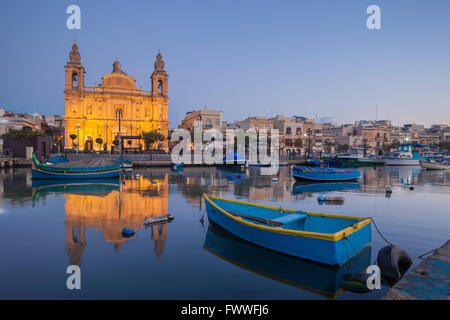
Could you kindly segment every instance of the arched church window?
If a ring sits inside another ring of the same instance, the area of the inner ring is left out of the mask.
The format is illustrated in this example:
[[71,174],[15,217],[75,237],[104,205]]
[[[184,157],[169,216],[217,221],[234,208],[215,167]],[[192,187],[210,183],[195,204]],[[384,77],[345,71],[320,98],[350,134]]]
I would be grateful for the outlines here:
[[72,88],[78,88],[78,76],[75,72],[73,75],[72,73]]
[[158,83],[158,93],[162,94],[160,93],[162,93],[163,84],[162,80],[159,80]]

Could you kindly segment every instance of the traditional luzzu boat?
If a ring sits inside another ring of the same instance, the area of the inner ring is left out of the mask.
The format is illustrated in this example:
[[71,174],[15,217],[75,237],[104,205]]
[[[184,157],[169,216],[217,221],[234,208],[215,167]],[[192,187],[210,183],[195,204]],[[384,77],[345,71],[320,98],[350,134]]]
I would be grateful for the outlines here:
[[346,169],[333,168],[323,167],[294,167],[292,170],[293,177],[299,181],[303,180],[324,181],[338,181],[355,180],[360,177],[360,173],[358,170]]
[[240,238],[265,248],[298,257],[330,265],[339,265],[344,263],[370,244],[371,240],[371,218],[361,218],[299,211],[253,204],[239,201],[215,197],[204,194],[203,196],[209,220],[215,223]]
[[109,161],[101,159],[87,160],[69,161],[56,163],[46,162],[52,164],[43,164],[39,162],[34,153],[32,154],[32,179],[93,179],[119,177],[120,175],[120,164],[113,161]]

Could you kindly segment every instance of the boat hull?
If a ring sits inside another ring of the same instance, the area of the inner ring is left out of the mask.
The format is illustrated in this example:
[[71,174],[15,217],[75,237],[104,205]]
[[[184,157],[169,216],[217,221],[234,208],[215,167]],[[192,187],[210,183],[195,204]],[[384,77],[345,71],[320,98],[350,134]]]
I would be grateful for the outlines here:
[[390,158],[385,158],[385,166],[420,166],[419,159],[408,159]]
[[432,162],[424,161],[426,160],[421,160],[420,162],[420,166],[428,170],[450,170],[450,164],[444,164]]
[[335,240],[324,239],[317,235],[317,237],[305,236],[299,236],[288,232],[278,227],[269,228],[270,230],[252,226],[251,223],[244,223],[225,214],[223,209],[213,204],[212,200],[205,196],[205,203],[208,219],[240,238],[265,248],[286,254],[330,265],[335,265],[342,264],[355,255],[368,245],[371,240],[371,235],[370,222],[358,230],[349,234],[347,237]]
[[60,180],[83,179],[92,179],[113,178],[120,177],[120,164],[110,166],[100,167],[58,167],[40,164],[33,154],[32,163],[32,179],[56,179]]
[[300,181],[304,180],[313,181],[349,181],[358,179],[360,176],[360,172],[353,170],[346,170],[340,169],[329,170],[329,172],[323,171],[318,171],[314,169],[305,167],[294,167],[292,173],[295,180]]
[[328,298],[336,298],[342,293],[341,284],[344,274],[355,272],[356,273],[363,272],[371,263],[371,248],[367,247],[361,252],[343,265],[338,268],[306,260],[275,252],[242,240],[214,223],[210,223],[205,240],[204,248],[216,256],[232,264],[261,276],[294,286],[301,289],[321,295]]
[[113,170],[109,171],[94,172],[84,173],[58,173],[48,172],[37,169],[32,169],[32,179],[58,179],[62,180],[81,179],[92,179],[111,178],[120,177],[120,169]]

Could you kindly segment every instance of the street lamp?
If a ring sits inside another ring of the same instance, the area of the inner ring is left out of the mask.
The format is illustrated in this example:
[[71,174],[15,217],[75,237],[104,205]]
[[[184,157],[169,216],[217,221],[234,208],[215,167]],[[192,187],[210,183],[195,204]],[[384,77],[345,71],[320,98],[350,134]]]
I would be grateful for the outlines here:
[[310,128],[307,129],[308,141],[308,158],[310,157],[311,149],[310,151],[311,145],[311,143],[310,138],[312,134],[312,129]]
[[116,111],[116,118],[120,119],[119,120],[119,150],[120,158],[122,158],[122,146],[121,129],[121,119],[123,115],[122,113],[122,109],[118,108]]
[[78,138],[77,147],[77,155],[79,152],[79,141],[80,143],[79,134],[80,125],[81,124],[77,123],[77,140]]

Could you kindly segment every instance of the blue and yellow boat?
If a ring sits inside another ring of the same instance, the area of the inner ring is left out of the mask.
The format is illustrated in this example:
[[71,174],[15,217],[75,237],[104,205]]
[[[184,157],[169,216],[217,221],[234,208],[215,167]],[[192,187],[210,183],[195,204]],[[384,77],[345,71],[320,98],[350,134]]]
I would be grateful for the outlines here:
[[298,258],[266,249],[260,246],[242,240],[214,223],[210,223],[205,240],[204,247],[207,251],[220,258],[238,267],[264,277],[287,284],[306,291],[315,293],[328,298],[335,299],[344,291],[341,287],[341,284],[344,280],[344,275],[350,273],[362,273],[371,263],[371,246],[367,247],[344,264],[336,267]]
[[360,177],[360,173],[358,170],[346,169],[331,168],[325,167],[315,167],[317,168],[309,167],[299,167],[295,166],[292,170],[293,177],[299,181],[303,180],[324,181],[342,181],[355,180]]
[[52,164],[43,164],[39,162],[34,153],[32,155],[32,179],[61,179],[65,180],[70,179],[88,179],[111,178],[120,176],[120,163],[110,163],[107,165],[92,165],[97,162],[102,163],[101,159],[95,162],[71,161]]
[[325,214],[293,210],[254,204],[233,200],[204,195],[203,196],[209,220],[219,225],[239,238],[269,249],[302,258],[330,265],[336,265],[344,263],[371,243],[371,218],[364,218]]

